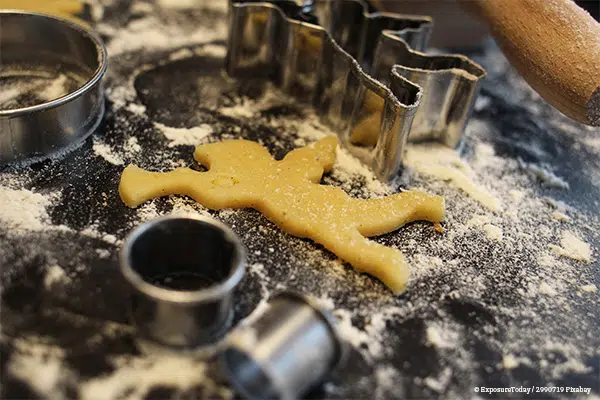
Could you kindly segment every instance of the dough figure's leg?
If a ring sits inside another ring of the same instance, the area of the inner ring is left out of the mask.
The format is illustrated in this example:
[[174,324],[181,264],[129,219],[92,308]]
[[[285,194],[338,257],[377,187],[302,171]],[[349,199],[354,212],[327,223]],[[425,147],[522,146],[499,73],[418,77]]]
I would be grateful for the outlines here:
[[375,236],[393,231],[406,224],[413,221],[424,220],[432,222],[439,222],[443,221],[445,212],[444,201],[442,197],[414,191],[407,191],[377,199],[367,200],[353,199],[353,220],[357,223],[356,227],[361,234],[367,236]]
[[344,232],[333,232],[325,233],[320,237],[316,241],[345,261],[350,263],[357,271],[369,274],[377,278],[385,284],[395,294],[401,293],[405,289],[409,276],[409,271],[402,252],[396,249],[382,245],[367,239],[360,234],[357,230],[353,229]]

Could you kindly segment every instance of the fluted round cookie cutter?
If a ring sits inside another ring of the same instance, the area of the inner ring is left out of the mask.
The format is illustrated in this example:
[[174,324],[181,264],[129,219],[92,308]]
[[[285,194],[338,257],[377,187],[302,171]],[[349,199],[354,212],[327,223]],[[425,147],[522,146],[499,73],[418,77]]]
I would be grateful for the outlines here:
[[[0,106],[0,166],[15,163],[29,163],[59,154],[76,146],[98,127],[104,114],[104,94],[101,80],[107,68],[107,52],[101,39],[91,30],[74,22],[62,18],[39,13],[11,10],[0,10],[0,84],[5,90],[14,91],[14,97],[25,98],[29,101],[18,101],[14,107]],[[40,100],[36,95],[52,87],[51,82],[56,82],[57,77],[63,77],[69,85],[66,95],[59,93],[58,97]],[[26,84],[33,80],[41,82],[38,86],[19,92],[21,83]]]
[[142,224],[129,235],[123,246],[120,263],[122,273],[133,289],[131,308],[131,317],[139,338],[144,341],[177,350],[191,350],[215,343],[231,326],[233,314],[233,292],[245,274],[245,249],[238,237],[225,225],[211,218],[196,216],[164,216]]

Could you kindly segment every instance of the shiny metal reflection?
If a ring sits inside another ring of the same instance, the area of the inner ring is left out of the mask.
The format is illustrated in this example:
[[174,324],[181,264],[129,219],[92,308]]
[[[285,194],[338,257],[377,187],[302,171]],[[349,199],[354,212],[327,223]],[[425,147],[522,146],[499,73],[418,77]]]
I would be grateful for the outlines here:
[[107,54],[101,39],[92,31],[74,22],[57,17],[31,12],[0,10],[0,86],[4,80],[13,79],[18,76],[25,80],[30,76],[38,76],[59,71],[70,76],[76,76],[82,83],[77,89],[57,99],[18,108],[0,109],[0,166],[13,163],[28,163],[66,151],[80,143],[97,128],[104,114],[104,98],[101,80],[107,67]]
[[282,292],[269,301],[269,308],[252,325],[239,328],[231,334],[229,342],[220,356],[220,363],[225,374],[236,390],[243,396],[250,399],[296,399],[324,380],[332,369],[336,367],[343,358],[344,348],[335,331],[333,323],[327,313],[320,309],[310,298],[294,292]]
[[213,343],[221,337],[231,325],[233,309],[233,292],[243,277],[245,269],[245,249],[236,235],[224,224],[206,217],[165,216],[148,222],[135,229],[125,241],[121,254],[121,273],[133,287],[132,310],[132,319],[140,337],[173,348],[188,349]]
[[433,24],[429,17],[380,13],[368,14],[362,0],[313,0],[304,5],[321,25],[305,22],[289,9],[305,9],[290,0],[274,4],[233,1],[231,5],[226,67],[229,74],[236,77],[267,77],[298,100],[311,103],[324,122],[336,132],[345,146],[374,170],[380,179],[387,181],[393,179],[401,169],[402,152],[407,141],[437,140],[451,147],[458,147],[479,88],[479,80],[485,76],[485,70],[464,56],[452,55],[430,56],[420,52],[426,48]]

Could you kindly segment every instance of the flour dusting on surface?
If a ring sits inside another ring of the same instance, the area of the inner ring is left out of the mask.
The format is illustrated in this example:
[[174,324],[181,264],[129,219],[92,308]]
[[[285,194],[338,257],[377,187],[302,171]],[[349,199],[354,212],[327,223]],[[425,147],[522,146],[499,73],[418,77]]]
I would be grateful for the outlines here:
[[434,178],[449,182],[473,198],[492,211],[500,211],[502,206],[500,200],[479,184],[474,181],[474,173],[470,166],[461,159],[454,150],[448,148],[438,144],[411,144],[408,147],[404,160],[405,164],[418,172]]
[[173,147],[183,145],[188,145],[195,146],[201,143],[203,139],[212,133],[212,129],[210,125],[204,124],[200,126],[191,128],[175,128],[166,126],[160,123],[155,123],[155,125],[166,138],[170,141],[168,145],[169,147]]
[[551,246],[552,251],[556,253],[557,255],[571,258],[575,260],[590,262],[592,258],[591,255],[591,249],[590,245],[579,238],[572,232],[567,230],[562,232],[560,243],[560,246],[552,245]]
[[[536,124],[515,119],[498,126],[504,107],[522,107],[533,115],[552,115],[544,119],[585,151],[595,151],[594,132],[575,126],[544,106],[516,73],[506,72],[508,62],[493,52],[485,64],[491,80],[500,73],[508,76],[497,90],[509,90],[510,96],[486,88],[468,125],[462,154],[434,144],[410,145],[403,175],[390,184],[380,183],[369,169],[345,149],[339,149],[333,171],[323,177],[322,183],[339,187],[354,197],[373,198],[404,189],[418,189],[445,197],[447,216],[442,234],[421,221],[372,240],[401,250],[412,269],[407,292],[395,297],[376,280],[358,272],[309,240],[286,235],[253,209],[211,211],[182,195],[151,200],[135,210],[122,206],[117,190],[122,165],[132,162],[155,171],[196,166],[191,145],[229,139],[249,139],[263,143],[276,158],[333,133],[309,108],[295,104],[270,85],[241,84],[208,67],[226,53],[223,44],[205,42],[226,37],[225,13],[217,6],[193,10],[181,1],[171,7],[162,1],[138,2],[134,17],[118,23],[117,0],[94,5],[94,13],[116,19],[99,23],[111,56],[107,95],[110,106],[103,134],[90,140],[69,159],[15,171],[0,171],[0,261],[3,291],[8,294],[5,307],[28,324],[4,326],[0,344],[10,344],[9,375],[30,386],[40,397],[123,398],[190,398],[234,396],[212,373],[215,367],[206,360],[144,353],[138,348],[126,309],[127,291],[118,270],[119,247],[127,234],[141,223],[166,214],[209,215],[229,225],[238,234],[248,250],[247,273],[236,295],[235,324],[248,325],[263,312],[268,298],[279,290],[293,289],[315,296],[335,317],[340,335],[348,344],[348,359],[324,388],[326,395],[338,398],[471,398],[474,386],[522,385],[528,375],[536,385],[564,386],[572,377],[594,383],[595,361],[600,355],[595,310],[600,303],[597,252],[599,217],[584,206],[584,200],[593,205],[594,199],[570,196],[578,189],[575,177],[547,168],[547,162],[531,160],[544,155],[544,143],[553,157],[569,155],[552,136],[539,144],[528,129]],[[552,185],[523,165],[544,167],[569,185]],[[583,171],[600,188],[600,166],[593,164]],[[193,17],[199,12],[214,13],[214,22],[199,25]],[[505,151],[519,137],[519,157]],[[23,293],[32,302],[10,301],[13,293]],[[178,94],[170,91],[178,81],[185,84]],[[536,129],[536,135],[548,135],[552,129]],[[502,103],[499,99],[514,99],[517,105]],[[159,91],[162,102],[150,95]],[[28,305],[44,304],[41,311]],[[207,76],[198,87],[198,76]]]
[[11,233],[20,233],[28,231],[39,231],[48,227],[49,222],[49,218],[47,210],[60,194],[56,193],[44,194],[33,192],[27,189],[22,189],[18,190],[0,186],[0,217],[3,226],[9,228]]
[[101,157],[106,161],[111,164],[116,165],[123,165],[124,163],[123,159],[121,156],[114,152],[112,148],[107,144],[102,142],[101,140],[94,137],[94,141],[93,148],[95,154]]

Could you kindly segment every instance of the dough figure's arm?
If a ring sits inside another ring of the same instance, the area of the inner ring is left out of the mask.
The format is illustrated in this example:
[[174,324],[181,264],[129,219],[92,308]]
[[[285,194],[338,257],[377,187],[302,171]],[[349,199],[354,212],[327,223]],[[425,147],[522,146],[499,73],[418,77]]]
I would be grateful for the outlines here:
[[149,172],[130,164],[123,172],[119,186],[119,193],[124,204],[130,207],[136,207],[145,202],[152,199],[173,194],[179,194],[191,197],[205,207],[215,210],[219,210],[223,208],[243,208],[256,206],[257,196],[252,183],[246,184],[237,181],[235,177],[225,174],[216,174],[211,171],[205,172],[200,172],[187,168],[177,168],[170,172]]
[[191,180],[196,179],[199,173],[188,168],[178,168],[170,172],[165,173],[157,172],[150,172],[133,165],[130,165],[123,170],[119,186],[119,193],[122,200],[128,207],[135,207],[145,202],[154,198],[175,194],[188,194]]
[[307,170],[307,179],[315,183],[320,181],[323,172],[329,172],[335,163],[336,155],[336,149],[339,143],[337,137],[333,136],[328,136],[311,145],[295,149],[286,154],[284,158],[281,162],[285,165],[296,165]]
[[410,222],[421,220],[429,221],[434,223],[443,221],[445,212],[444,201],[442,197],[428,194],[418,191],[407,191],[377,199],[367,200],[353,199],[353,219],[357,224],[357,229],[362,235],[369,236],[376,236],[393,231]]
[[317,236],[313,236],[314,240],[319,243],[345,261],[351,264],[357,271],[369,274],[377,278],[387,286],[395,295],[405,290],[409,277],[409,271],[408,266],[401,251],[390,247],[385,246],[365,238],[356,229],[352,229],[345,232],[323,232]]

